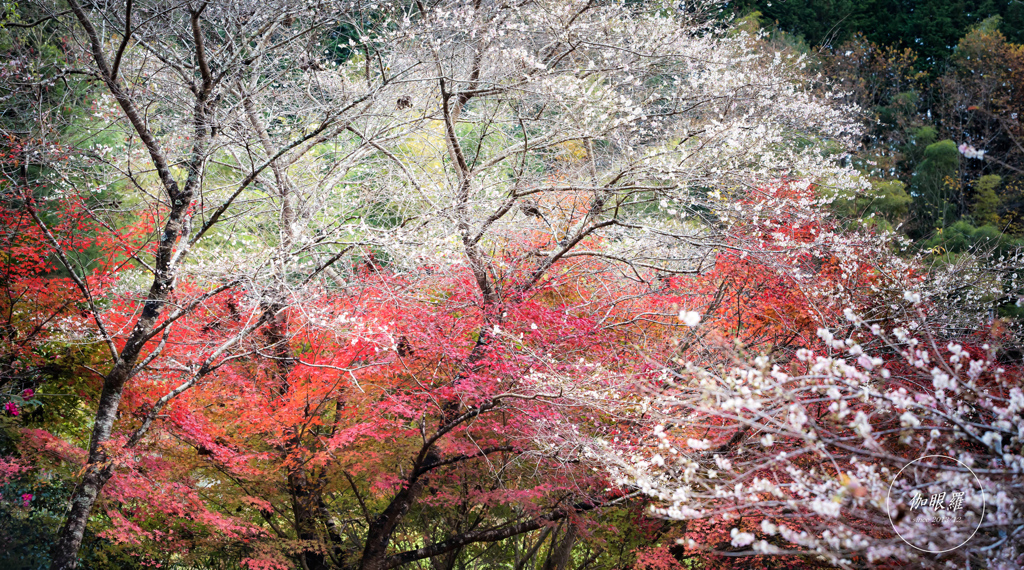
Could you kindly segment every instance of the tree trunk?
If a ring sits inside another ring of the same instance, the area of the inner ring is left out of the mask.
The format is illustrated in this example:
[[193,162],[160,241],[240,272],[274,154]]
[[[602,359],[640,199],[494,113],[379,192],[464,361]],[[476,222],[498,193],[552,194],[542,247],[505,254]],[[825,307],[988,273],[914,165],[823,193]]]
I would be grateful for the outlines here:
[[570,520],[566,524],[566,532],[558,542],[553,544],[546,561],[543,570],[565,570],[571,560],[571,553],[578,536],[577,526]]
[[83,539],[88,518],[104,484],[109,480],[111,474],[109,470],[101,467],[90,465],[89,469],[76,489],[71,505],[71,509],[52,552],[51,570],[72,570],[77,567],[77,556]]
[[51,554],[51,570],[72,570],[77,567],[77,557],[84,535],[88,519],[103,487],[112,475],[112,468],[107,462],[104,446],[110,437],[128,370],[122,361],[105,379],[99,405],[96,414],[84,476],[73,492],[70,511],[61,530],[58,541],[54,544]]
[[416,482],[412,487],[408,487],[399,492],[399,493],[384,512],[372,520],[368,528],[366,544],[360,564],[359,570],[387,570],[386,559],[390,538],[398,524],[411,506],[422,487],[422,483]]
[[414,472],[408,485],[400,490],[384,511],[370,522],[368,529],[366,543],[361,561],[358,570],[387,570],[387,550],[393,533],[421,492],[424,486],[423,481],[417,477],[415,471],[422,464],[427,465],[438,460],[440,456],[431,448],[424,457],[422,463],[414,465]]
[[[323,547],[320,535],[317,531],[319,513],[318,507],[320,490],[317,485],[312,485],[309,480],[306,471],[300,467],[289,474],[288,481],[289,490],[292,500],[296,534],[299,540],[316,543]],[[304,570],[328,570],[328,565],[323,548],[306,548],[298,554]]]

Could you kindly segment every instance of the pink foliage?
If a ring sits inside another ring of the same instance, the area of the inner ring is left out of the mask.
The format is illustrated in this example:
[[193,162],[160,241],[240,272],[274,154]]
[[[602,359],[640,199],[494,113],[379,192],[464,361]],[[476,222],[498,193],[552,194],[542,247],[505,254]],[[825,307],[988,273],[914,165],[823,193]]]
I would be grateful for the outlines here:
[[671,554],[667,546],[657,546],[655,547],[641,548],[636,551],[636,559],[634,565],[634,570],[675,570],[683,567]]
[[[13,458],[0,456],[0,486],[1,486],[12,480],[22,473],[28,470],[28,467],[20,464]],[[0,499],[2,499],[2,495],[0,495]]]

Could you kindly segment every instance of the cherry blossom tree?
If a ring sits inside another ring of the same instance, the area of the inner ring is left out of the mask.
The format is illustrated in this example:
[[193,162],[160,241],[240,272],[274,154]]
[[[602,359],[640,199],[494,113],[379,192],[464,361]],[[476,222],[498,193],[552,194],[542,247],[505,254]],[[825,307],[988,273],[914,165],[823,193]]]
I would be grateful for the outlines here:
[[[73,0],[64,7],[41,5],[38,23],[56,19],[67,34],[65,41],[83,52],[34,86],[38,91],[80,77],[96,86],[87,97],[94,115],[79,122],[77,136],[49,140],[68,125],[40,123],[41,149],[14,158],[23,172],[31,166],[46,169],[39,184],[13,177],[4,188],[20,201],[53,257],[71,278],[84,317],[65,324],[58,338],[63,342],[101,343],[109,355],[91,371],[103,379],[85,465],[53,557],[53,568],[72,568],[90,514],[104,486],[120,466],[112,459],[139,444],[172,400],[202,381],[226,363],[253,353],[241,341],[273,324],[294,293],[280,284],[281,277],[301,269],[309,280],[324,271],[346,251],[339,229],[349,220],[335,205],[326,215],[324,193],[352,164],[354,156],[326,156],[321,146],[351,126],[352,117],[364,113],[385,80],[348,83],[337,72],[305,63],[321,58],[323,37],[346,11],[323,5],[321,14],[336,15],[294,22],[311,11],[302,3],[253,4],[129,2],[124,5],[81,4]],[[100,235],[115,245],[103,264],[80,254],[74,231]],[[148,400],[132,409],[134,420],[117,422],[125,390],[140,383],[149,387]],[[319,177],[291,182],[283,174],[288,168],[317,170]],[[50,221],[55,216],[72,215],[89,222],[76,228]],[[214,310],[225,297],[234,301],[223,314]],[[116,198],[108,202],[97,198],[114,187]],[[166,356],[169,343],[190,347]],[[271,98],[265,92],[275,89],[288,95]],[[224,335],[195,334],[199,331],[222,330]],[[277,118],[272,128],[262,121]]]
[[[946,268],[930,272],[890,256],[884,242],[868,241],[852,251],[848,234],[828,249],[840,258],[845,271],[831,278],[820,272],[808,281],[806,269],[793,266],[780,275],[797,287],[830,293],[784,304],[808,315],[805,331],[817,326],[816,338],[804,338],[783,350],[736,346],[733,335],[720,335],[713,319],[706,328],[683,336],[658,382],[642,384],[640,392],[648,409],[647,429],[637,429],[624,441],[602,441],[593,452],[613,459],[621,481],[637,487],[659,502],[652,510],[661,516],[688,522],[678,541],[686,550],[727,563],[735,557],[813,554],[840,568],[909,561],[935,567],[1019,567],[1021,559],[1019,474],[1022,467],[1018,441],[1021,425],[1019,334],[977,307],[992,307],[1002,296],[1021,297],[1020,252],[1007,259],[1005,267],[965,262],[958,277]],[[987,276],[976,289],[961,281],[971,271]],[[693,348],[692,336],[718,340]],[[960,498],[951,508],[943,502],[955,494]]]

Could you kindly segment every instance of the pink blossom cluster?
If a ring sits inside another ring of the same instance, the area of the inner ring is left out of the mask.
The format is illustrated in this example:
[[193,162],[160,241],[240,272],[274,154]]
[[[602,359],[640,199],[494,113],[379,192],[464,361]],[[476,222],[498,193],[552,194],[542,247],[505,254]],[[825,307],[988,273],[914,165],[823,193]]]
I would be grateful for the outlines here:
[[961,143],[958,147],[959,152],[966,158],[983,159],[986,151],[977,149],[972,146],[965,143]]
[[[18,405],[12,401],[9,401],[4,404],[4,410],[12,416],[18,416],[20,412],[20,409]],[[21,395],[22,399],[26,400],[30,399],[34,397],[34,390],[30,388],[23,390]]]

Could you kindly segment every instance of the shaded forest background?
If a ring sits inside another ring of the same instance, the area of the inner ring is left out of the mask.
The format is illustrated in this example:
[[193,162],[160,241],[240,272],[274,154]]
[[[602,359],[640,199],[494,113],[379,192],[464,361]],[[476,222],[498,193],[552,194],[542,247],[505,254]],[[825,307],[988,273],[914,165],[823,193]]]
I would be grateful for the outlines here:
[[766,30],[778,45],[815,56],[823,76],[833,78],[849,93],[848,99],[862,107],[866,129],[861,153],[852,160],[874,180],[875,197],[858,198],[850,212],[883,219],[882,225],[893,226],[938,255],[958,253],[979,242],[1016,242],[1024,233],[1022,180],[1024,151],[1019,111],[1024,107],[1024,3],[1017,1],[875,1],[761,0],[735,2],[737,16],[751,29]]

